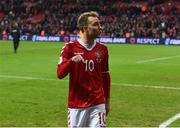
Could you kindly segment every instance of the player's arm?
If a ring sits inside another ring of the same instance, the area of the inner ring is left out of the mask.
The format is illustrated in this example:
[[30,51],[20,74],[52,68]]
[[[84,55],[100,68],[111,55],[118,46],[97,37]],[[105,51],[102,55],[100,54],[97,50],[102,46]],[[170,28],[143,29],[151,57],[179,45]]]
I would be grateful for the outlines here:
[[68,44],[66,44],[62,49],[60,57],[57,68],[57,77],[60,79],[64,78],[69,72],[71,62],[71,58],[70,53],[71,55],[70,51],[71,53],[70,49],[70,45]]
[[108,51],[106,48],[105,56],[102,63],[102,70],[103,84],[104,93],[105,99],[106,111],[106,113],[107,115],[110,109],[110,78],[109,67],[108,58],[109,60]]
[[84,60],[82,56],[80,55],[76,55],[72,57],[71,56],[71,50],[70,45],[66,44],[63,48],[61,52],[60,58],[57,68],[57,75],[59,79],[62,79],[63,78],[68,74],[70,69],[70,65],[73,63],[78,63],[82,61],[83,63],[84,61]]

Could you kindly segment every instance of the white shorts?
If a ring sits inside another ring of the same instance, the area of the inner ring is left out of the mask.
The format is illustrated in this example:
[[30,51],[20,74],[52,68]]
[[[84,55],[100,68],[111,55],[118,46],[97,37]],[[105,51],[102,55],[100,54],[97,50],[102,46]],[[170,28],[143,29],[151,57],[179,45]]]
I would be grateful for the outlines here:
[[106,127],[106,117],[105,108],[105,104],[100,104],[92,107],[86,108],[75,109],[73,108],[68,108],[68,127],[72,128],[73,127]]

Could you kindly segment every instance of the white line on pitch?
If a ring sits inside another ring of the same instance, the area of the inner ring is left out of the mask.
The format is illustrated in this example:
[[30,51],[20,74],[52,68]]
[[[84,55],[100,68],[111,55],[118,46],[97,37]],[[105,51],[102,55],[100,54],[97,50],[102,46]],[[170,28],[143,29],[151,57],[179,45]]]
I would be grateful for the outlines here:
[[[34,48],[24,48],[20,50],[23,51],[36,50],[46,49],[50,49],[59,48],[61,51],[61,46],[50,46],[52,47],[48,47]],[[4,48],[1,50],[6,51],[13,51],[11,49],[7,48],[6,49]]]
[[134,84],[122,83],[112,83],[112,85],[116,85],[125,86],[135,87],[142,88],[148,88],[161,89],[175,90],[180,90],[180,88],[176,87],[160,86],[156,86],[148,85]]
[[137,63],[143,63],[156,61],[165,60],[172,59],[180,57],[180,55],[175,56],[163,57],[150,59],[138,61],[135,62]]
[[166,121],[159,125],[159,128],[165,128],[171,124],[172,123],[179,118],[180,118],[180,113],[179,113],[175,115]]
[[[149,88],[160,89],[175,90],[180,90],[180,88],[176,87],[172,87],[160,86],[144,85],[139,84],[135,84],[121,83],[115,83],[113,82],[110,84],[115,85],[129,87],[145,88]],[[68,80],[58,80],[58,77],[57,79],[45,78],[34,77],[24,76],[16,76],[4,75],[0,75],[0,78],[10,78],[17,79],[32,80],[38,80],[53,81],[59,81],[68,82]]]
[[[4,75],[0,75],[1,78],[11,78],[18,79],[31,80],[39,80],[52,81],[60,81],[58,79],[44,78],[35,77],[23,76],[16,76]],[[63,81],[68,81],[66,80],[60,80]]]

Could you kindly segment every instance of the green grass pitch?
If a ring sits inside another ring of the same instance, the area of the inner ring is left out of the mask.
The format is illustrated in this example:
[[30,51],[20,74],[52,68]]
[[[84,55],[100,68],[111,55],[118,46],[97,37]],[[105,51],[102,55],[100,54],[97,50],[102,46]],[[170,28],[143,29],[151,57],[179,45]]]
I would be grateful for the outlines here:
[[[107,126],[112,127],[116,126],[135,127],[157,127],[162,123],[180,112],[180,46],[146,45],[113,44],[107,44],[109,51],[110,64],[111,82],[111,110],[107,118]],[[13,48],[12,41],[0,41],[0,126],[26,126],[30,127],[37,126],[50,127],[62,126],[67,127],[67,106],[68,84],[68,77],[62,80],[58,80],[56,76],[56,68],[60,51],[64,43],[54,43],[50,42],[42,43],[22,41],[21,40],[17,55],[13,53]],[[180,119],[178,119],[171,124],[170,125],[171,127],[180,126]]]

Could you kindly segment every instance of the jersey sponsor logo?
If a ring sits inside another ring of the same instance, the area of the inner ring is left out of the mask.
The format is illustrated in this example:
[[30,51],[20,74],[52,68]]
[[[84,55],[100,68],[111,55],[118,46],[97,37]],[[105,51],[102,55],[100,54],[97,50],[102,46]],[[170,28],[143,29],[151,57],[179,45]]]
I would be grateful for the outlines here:
[[83,55],[85,53],[83,52],[74,52],[74,55]]

